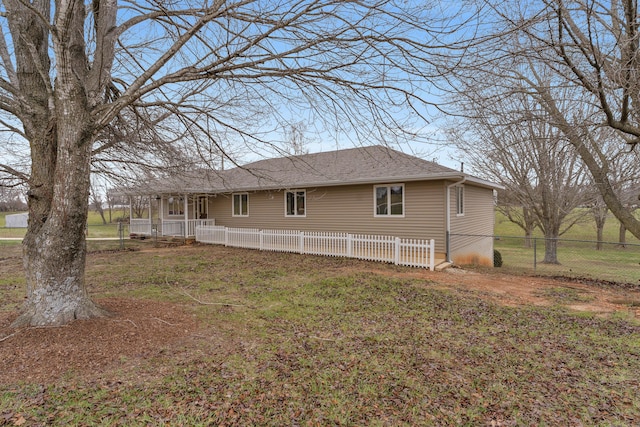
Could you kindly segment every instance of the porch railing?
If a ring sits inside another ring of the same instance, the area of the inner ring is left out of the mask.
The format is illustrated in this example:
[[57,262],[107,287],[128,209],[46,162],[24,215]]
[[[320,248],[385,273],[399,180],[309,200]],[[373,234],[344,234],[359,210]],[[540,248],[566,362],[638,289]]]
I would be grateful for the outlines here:
[[162,220],[161,229],[161,235],[166,236],[177,236],[194,237],[196,234],[196,227],[201,226],[215,226],[215,219],[191,219],[186,221],[187,230],[185,235],[185,220]]
[[398,237],[374,235],[362,235],[346,233],[316,232],[307,232],[291,230],[264,230],[244,228],[229,228],[221,226],[198,226],[195,233],[196,241],[204,243],[221,244],[228,246],[274,251],[291,252],[330,256],[338,256],[393,263],[395,264],[433,269],[435,264],[434,249],[435,245],[434,240],[408,239],[402,239]]

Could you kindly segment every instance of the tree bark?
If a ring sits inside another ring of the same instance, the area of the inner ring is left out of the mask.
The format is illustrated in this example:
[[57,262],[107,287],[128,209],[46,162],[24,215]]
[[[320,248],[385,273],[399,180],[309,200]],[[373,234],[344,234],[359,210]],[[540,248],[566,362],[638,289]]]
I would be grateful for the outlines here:
[[626,248],[626,232],[627,230],[624,223],[620,222],[619,227],[619,231],[618,246],[622,248]]
[[596,226],[596,250],[603,250],[603,239],[604,241],[603,232],[607,217],[608,209],[600,206],[594,206],[592,209],[594,219]]
[[550,238],[545,238],[545,251],[544,258],[542,263],[549,264],[560,264],[557,257],[557,247],[558,241],[557,237],[552,237]]
[[[26,274],[27,297],[20,315],[11,326],[57,326],[66,324],[72,320],[107,315],[106,311],[95,305],[88,296],[84,280],[86,253],[85,229],[88,211],[92,133],[90,111],[83,78],[87,70],[83,39],[84,5],[81,1],[62,4],[69,9],[61,8],[59,19],[71,19],[72,23],[67,26],[61,25],[56,35],[59,41],[54,46],[56,57],[55,95],[49,90],[33,92],[43,98],[37,102],[42,113],[27,120],[25,127],[30,133],[32,165],[29,199],[30,215],[27,232],[23,241],[23,262]],[[43,76],[35,70],[31,79],[42,84]],[[45,40],[43,56],[48,54]],[[28,14],[23,8],[19,13]]]
[[[86,243],[84,231],[87,218],[87,202],[89,183],[90,145],[78,148],[68,145],[77,145],[67,138],[67,143],[60,144],[55,167],[55,182],[52,200],[44,200],[34,196],[29,199],[30,212],[38,212],[46,210],[41,205],[50,205],[46,216],[29,218],[29,226],[23,243],[24,263],[27,286],[27,297],[21,314],[13,323],[13,327],[28,326],[56,326],[63,325],[74,319],[83,319],[106,315],[106,311],[95,305],[88,296],[84,280],[86,253]],[[62,134],[71,133],[63,130]]]

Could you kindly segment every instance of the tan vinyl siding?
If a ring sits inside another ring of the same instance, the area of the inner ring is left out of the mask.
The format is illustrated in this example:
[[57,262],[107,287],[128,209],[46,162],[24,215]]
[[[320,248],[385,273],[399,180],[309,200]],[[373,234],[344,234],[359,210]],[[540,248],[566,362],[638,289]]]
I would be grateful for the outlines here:
[[436,252],[444,252],[444,194],[442,182],[428,181],[424,182],[393,182],[381,184],[404,184],[404,217],[374,217],[374,184],[310,188],[299,188],[306,191],[306,217],[285,217],[285,191],[262,191],[249,193],[248,205],[249,217],[232,217],[232,194],[220,195],[210,198],[209,214],[211,218],[215,218],[217,225],[266,229],[288,229],[308,231],[327,231],[363,234],[391,235],[405,238],[436,239]]
[[494,203],[493,190],[464,184],[464,215],[456,215],[456,187],[451,188],[450,206],[451,210],[451,251],[454,262],[461,264],[474,263],[489,264],[489,258],[493,263],[493,238],[488,236],[492,236],[494,231]]

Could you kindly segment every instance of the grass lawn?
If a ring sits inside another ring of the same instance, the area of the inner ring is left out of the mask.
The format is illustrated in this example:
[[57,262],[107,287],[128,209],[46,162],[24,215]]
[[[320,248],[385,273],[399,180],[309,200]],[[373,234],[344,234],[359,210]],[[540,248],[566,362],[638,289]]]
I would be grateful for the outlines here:
[[[93,298],[122,298],[177,303],[199,319],[199,330],[191,338],[152,357],[141,355],[89,376],[70,373],[55,382],[42,384],[18,382],[0,386],[0,424],[49,425],[301,425],[441,426],[446,425],[579,425],[624,426],[640,424],[640,325],[629,316],[598,317],[592,314],[571,312],[559,305],[510,307],[499,305],[479,293],[438,283],[438,274],[415,275],[416,270],[355,260],[260,252],[211,245],[124,252],[100,252],[90,255],[87,276]],[[3,306],[15,307],[22,295],[13,288],[22,278],[10,255],[1,265],[0,296]],[[3,246],[7,254],[13,254],[15,244]]]
[[[90,211],[88,217],[87,238],[111,238],[118,237],[118,223],[103,224],[102,220],[96,212]],[[0,212],[0,238],[23,238],[26,231],[26,228],[6,228],[5,226],[6,222],[5,217],[13,212]],[[124,231],[128,234],[128,230]]]
[[[596,225],[590,216],[585,216],[584,221],[578,223],[559,238],[566,239],[583,240],[596,241]],[[494,234],[500,236],[523,236],[524,234],[521,228],[511,222],[503,215],[499,212],[496,212],[495,223],[495,230]],[[617,242],[619,237],[619,221],[610,213],[607,218],[603,232],[603,240],[609,242]],[[628,243],[633,243],[640,244],[640,240],[632,236],[628,231],[626,237]],[[533,236],[543,237],[542,233],[537,228]],[[636,217],[640,217],[640,211],[636,211]]]
[[561,236],[557,251],[559,264],[543,264],[545,243],[542,235],[537,229],[533,236],[538,238],[535,256],[533,247],[525,248],[522,230],[499,213],[496,213],[495,236],[502,236],[494,242],[494,248],[501,252],[504,270],[514,272],[523,272],[554,276],[577,277],[584,277],[597,280],[619,282],[640,285],[640,241],[627,232],[626,237],[627,245],[623,248],[618,246],[618,221],[610,217],[605,224],[604,235],[605,243],[601,251],[595,249],[595,227],[592,221],[578,224]]

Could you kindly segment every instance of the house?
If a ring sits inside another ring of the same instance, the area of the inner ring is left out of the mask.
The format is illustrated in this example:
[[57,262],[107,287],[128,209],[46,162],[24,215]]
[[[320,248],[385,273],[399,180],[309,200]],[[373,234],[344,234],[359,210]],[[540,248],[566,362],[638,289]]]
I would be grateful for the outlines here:
[[[387,235],[405,238],[434,239],[436,258],[445,259],[458,263],[473,263],[493,265],[493,240],[494,216],[494,191],[498,185],[446,167],[382,146],[371,146],[263,160],[223,171],[197,171],[184,176],[144,183],[133,193],[150,195],[150,200],[157,199],[157,226],[161,234],[195,236],[196,227],[211,225],[242,228]],[[148,219],[131,220],[131,232],[135,234],[150,234],[155,220],[151,211]]]

